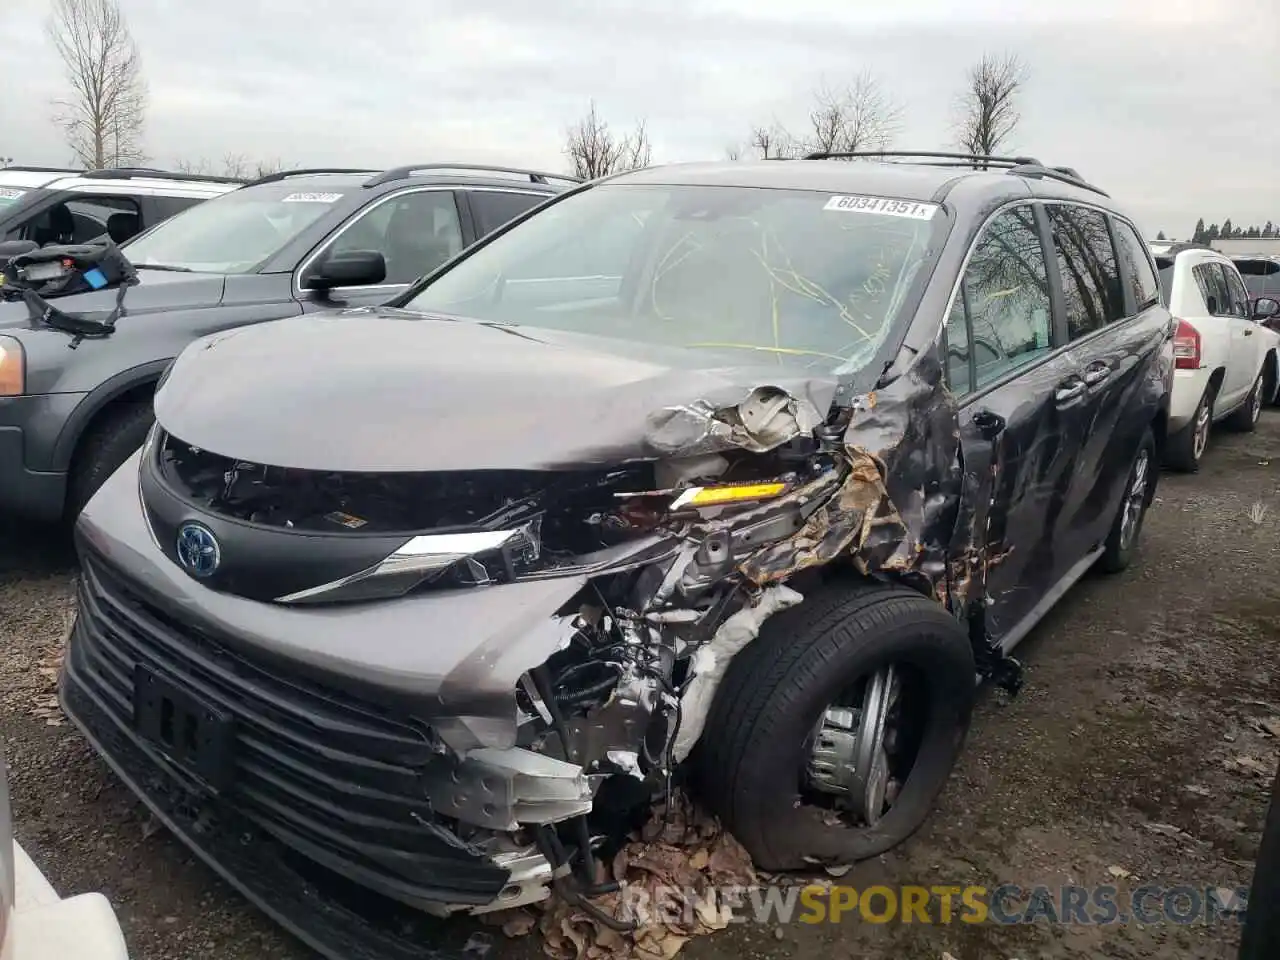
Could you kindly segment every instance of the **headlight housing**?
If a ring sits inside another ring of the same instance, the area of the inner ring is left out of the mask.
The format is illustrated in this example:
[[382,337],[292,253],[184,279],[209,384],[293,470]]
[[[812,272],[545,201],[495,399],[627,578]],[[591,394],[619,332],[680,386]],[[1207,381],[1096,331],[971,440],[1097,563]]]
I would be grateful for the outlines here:
[[0,397],[23,395],[25,388],[25,353],[21,343],[12,337],[0,336]]

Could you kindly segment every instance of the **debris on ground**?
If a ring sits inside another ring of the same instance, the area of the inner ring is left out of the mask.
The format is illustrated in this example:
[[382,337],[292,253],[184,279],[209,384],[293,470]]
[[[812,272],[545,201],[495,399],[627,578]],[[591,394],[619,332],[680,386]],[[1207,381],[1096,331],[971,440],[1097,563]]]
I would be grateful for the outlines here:
[[657,808],[644,828],[614,857],[603,880],[619,883],[620,890],[590,899],[590,905],[622,926],[634,924],[634,930],[621,930],[558,896],[539,905],[543,916],[537,921],[528,908],[491,915],[488,919],[511,938],[530,934],[536,926],[542,934],[544,952],[555,960],[672,960],[690,939],[726,928],[731,920],[730,908],[715,897],[718,888],[752,889],[759,881],[745,849],[711,816],[698,809],[685,794],[676,791],[668,808]]

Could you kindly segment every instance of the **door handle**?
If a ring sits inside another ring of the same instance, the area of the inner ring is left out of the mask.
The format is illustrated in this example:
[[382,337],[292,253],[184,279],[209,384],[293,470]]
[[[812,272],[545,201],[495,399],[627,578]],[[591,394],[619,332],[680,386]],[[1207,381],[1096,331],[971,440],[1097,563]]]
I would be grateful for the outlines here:
[[988,409],[984,408],[975,412],[972,418],[973,423],[983,438],[989,441],[994,440],[1006,427],[1006,418]]
[[1088,367],[1083,376],[1084,383],[1088,386],[1093,386],[1107,379],[1111,374],[1111,368],[1102,363]]
[[1083,395],[1087,387],[1086,383],[1083,379],[1073,378],[1059,384],[1055,392],[1055,400],[1060,404],[1069,403]]
[[1243,335],[1247,337],[1252,336],[1254,332],[1252,328],[1245,328],[1243,334]]

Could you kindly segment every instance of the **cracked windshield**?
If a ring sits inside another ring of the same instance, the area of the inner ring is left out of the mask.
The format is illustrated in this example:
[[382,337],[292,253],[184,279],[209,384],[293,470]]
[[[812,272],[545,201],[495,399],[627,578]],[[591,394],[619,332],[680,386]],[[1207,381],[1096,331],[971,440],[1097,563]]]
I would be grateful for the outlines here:
[[602,186],[565,200],[500,237],[435,281],[405,305],[407,309],[499,323],[549,328],[744,356],[744,362],[776,362],[848,374],[861,368],[875,355],[931,250],[930,237],[942,219],[929,204],[916,204],[917,217],[871,213],[841,203],[843,198],[811,191],[688,186]]

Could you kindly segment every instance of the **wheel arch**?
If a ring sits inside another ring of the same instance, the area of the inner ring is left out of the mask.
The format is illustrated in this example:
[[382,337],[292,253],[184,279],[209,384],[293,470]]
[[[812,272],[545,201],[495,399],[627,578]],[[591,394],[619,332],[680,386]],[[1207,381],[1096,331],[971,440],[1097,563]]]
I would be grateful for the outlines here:
[[53,453],[55,469],[65,471],[70,469],[85,437],[102,417],[123,404],[148,400],[154,395],[156,384],[171,360],[165,359],[140,365],[109,378],[81,401],[60,432]]
[[1271,404],[1275,403],[1280,397],[1280,357],[1278,357],[1276,349],[1272,347],[1267,350],[1262,364],[1263,390],[1264,402]]

